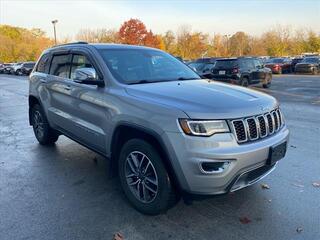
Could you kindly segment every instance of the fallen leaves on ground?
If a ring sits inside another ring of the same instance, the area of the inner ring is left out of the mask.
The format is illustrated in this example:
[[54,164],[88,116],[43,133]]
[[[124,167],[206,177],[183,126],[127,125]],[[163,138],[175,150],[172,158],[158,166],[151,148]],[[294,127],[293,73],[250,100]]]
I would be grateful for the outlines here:
[[247,217],[240,217],[239,219],[242,224],[247,224],[251,222],[251,220]]
[[119,232],[118,232],[114,234],[113,239],[114,240],[124,240],[124,236]]
[[295,230],[299,233],[301,233],[303,230],[303,228],[301,227],[299,227]]
[[268,184],[261,184],[261,188],[264,189],[270,189],[270,188]]
[[319,188],[320,187],[320,183],[318,182],[314,182],[311,184],[315,187]]

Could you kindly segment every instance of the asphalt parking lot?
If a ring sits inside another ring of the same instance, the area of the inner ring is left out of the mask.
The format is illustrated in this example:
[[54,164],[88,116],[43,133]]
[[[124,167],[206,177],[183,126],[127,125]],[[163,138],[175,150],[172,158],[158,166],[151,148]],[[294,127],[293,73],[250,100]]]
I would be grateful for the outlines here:
[[[116,178],[110,178],[107,173],[108,165],[104,158],[72,141],[62,136],[54,147],[43,147],[38,144],[28,123],[28,82],[26,77],[11,76],[1,74],[0,79],[0,240],[33,239],[111,239],[114,233],[121,232],[126,239],[244,239],[248,240],[267,239],[292,239],[315,240],[320,239],[320,186],[320,153],[320,76],[285,75],[275,76],[270,89],[254,88],[272,95],[279,99],[286,121],[291,132],[291,136],[287,156],[279,162],[277,169],[261,182],[250,187],[231,194],[194,202],[191,206],[180,201],[178,205],[163,215],[152,217],[143,215],[134,210],[125,199]],[[261,184],[266,184],[270,189],[263,188]]]

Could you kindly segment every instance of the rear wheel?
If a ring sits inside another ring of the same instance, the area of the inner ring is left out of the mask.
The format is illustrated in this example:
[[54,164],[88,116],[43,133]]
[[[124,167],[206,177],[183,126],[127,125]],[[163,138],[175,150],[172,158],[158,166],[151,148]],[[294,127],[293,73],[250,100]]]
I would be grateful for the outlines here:
[[134,208],[135,208],[142,213],[150,215],[155,215],[164,212],[169,208],[175,204],[178,198],[171,182],[171,180],[159,154],[152,145],[141,139],[132,139],[125,143],[121,150],[119,160],[119,176],[122,188],[126,196]]
[[32,107],[31,114],[31,120],[34,132],[35,135],[39,143],[43,145],[49,145],[53,144],[57,141],[59,136],[55,130],[50,127],[46,117],[40,105],[36,104]]

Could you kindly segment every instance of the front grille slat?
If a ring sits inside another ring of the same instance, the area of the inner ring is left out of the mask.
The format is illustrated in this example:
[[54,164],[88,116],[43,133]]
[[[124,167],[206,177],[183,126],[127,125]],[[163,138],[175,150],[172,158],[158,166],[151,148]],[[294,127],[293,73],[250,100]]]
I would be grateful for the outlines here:
[[282,115],[279,108],[263,115],[254,116],[242,119],[231,120],[230,122],[238,143],[244,143],[250,141],[252,141],[269,136],[280,130],[280,129],[284,124]]
[[236,135],[237,140],[239,143],[247,141],[247,133],[245,125],[243,121],[244,120],[236,120],[232,121],[233,126],[234,130],[234,131]]

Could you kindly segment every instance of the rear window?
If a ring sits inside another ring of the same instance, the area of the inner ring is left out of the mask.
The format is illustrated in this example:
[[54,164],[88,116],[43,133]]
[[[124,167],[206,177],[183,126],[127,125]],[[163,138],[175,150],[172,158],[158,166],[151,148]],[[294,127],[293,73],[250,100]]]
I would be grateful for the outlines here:
[[215,64],[215,68],[233,68],[238,66],[238,61],[236,60],[217,60]]
[[318,63],[319,62],[319,58],[315,58],[309,57],[308,58],[304,58],[302,61],[302,63]]
[[271,63],[283,63],[284,61],[284,59],[280,58],[273,58],[275,59],[269,59],[271,60],[267,62]]

